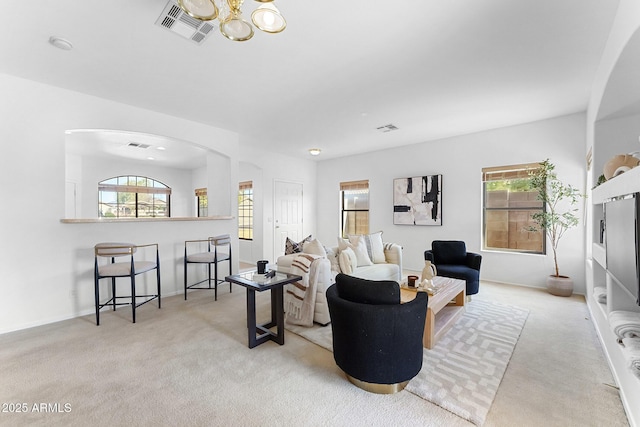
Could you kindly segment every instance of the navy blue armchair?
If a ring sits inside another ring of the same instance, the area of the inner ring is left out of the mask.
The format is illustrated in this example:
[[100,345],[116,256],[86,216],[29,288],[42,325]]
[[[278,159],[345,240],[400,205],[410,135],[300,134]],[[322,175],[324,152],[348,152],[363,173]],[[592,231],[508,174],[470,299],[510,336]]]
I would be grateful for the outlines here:
[[454,278],[466,281],[466,296],[477,294],[479,290],[479,278],[482,256],[476,253],[466,252],[466,246],[464,241],[448,241],[436,240],[432,242],[432,249],[424,251],[424,259],[432,262],[437,267],[437,275],[441,276]]
[[394,393],[403,389],[406,385],[421,369],[423,358],[423,338],[428,298],[427,292],[418,292],[415,299],[405,303],[400,303],[400,287],[396,281],[372,281],[338,273],[335,285],[330,286],[326,293],[331,320],[333,339],[333,352],[336,363],[347,375],[350,382],[367,391],[377,393]]

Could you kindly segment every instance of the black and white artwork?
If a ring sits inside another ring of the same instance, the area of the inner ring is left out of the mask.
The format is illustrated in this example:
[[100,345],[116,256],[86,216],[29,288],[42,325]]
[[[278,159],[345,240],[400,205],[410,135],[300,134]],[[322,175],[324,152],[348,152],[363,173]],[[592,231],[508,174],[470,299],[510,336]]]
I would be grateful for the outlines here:
[[426,175],[417,177],[403,178],[394,179],[393,191],[394,213],[394,224],[405,225],[442,225],[442,175]]

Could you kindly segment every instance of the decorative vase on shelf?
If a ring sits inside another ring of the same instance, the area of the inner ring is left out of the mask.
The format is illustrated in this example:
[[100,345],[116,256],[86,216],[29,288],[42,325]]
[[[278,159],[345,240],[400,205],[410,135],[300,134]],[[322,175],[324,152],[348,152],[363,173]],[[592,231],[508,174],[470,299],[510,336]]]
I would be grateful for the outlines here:
[[604,175],[607,180],[611,179],[639,165],[640,163],[640,159],[631,154],[621,154],[613,156],[604,166]]
[[422,285],[431,285],[432,283],[432,279],[437,275],[437,271],[436,267],[431,261],[427,260],[425,260],[425,266],[422,271],[421,280]]

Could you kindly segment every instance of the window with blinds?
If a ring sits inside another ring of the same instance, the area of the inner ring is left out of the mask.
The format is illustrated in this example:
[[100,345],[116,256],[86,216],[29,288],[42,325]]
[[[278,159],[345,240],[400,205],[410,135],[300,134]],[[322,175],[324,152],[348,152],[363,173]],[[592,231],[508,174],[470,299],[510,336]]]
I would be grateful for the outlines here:
[[341,224],[342,236],[346,238],[350,234],[369,234],[369,184],[368,180],[359,180],[361,181],[340,182],[341,209]]
[[531,188],[530,173],[540,168],[538,163],[524,164],[486,168],[482,169],[483,189],[483,249],[515,252],[543,254],[546,249],[546,242],[544,230],[534,232],[528,231],[528,227],[535,225],[531,215],[546,210],[543,202],[538,199],[538,191]]
[[238,235],[241,240],[253,240],[253,194],[252,181],[239,182],[238,201]]
[[139,176],[119,176],[98,182],[98,215],[102,218],[133,218],[156,217],[170,217],[170,204],[171,188],[160,182],[151,178]]
[[197,210],[197,217],[208,217],[208,205],[207,188],[199,188],[195,189],[195,193]]

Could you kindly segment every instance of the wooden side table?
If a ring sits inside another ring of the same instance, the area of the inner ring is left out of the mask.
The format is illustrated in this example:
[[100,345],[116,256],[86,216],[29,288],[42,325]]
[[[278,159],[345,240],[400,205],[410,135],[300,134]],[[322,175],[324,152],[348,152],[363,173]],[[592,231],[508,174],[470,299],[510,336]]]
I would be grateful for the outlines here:
[[[302,276],[277,272],[273,278],[266,278],[262,275],[258,275],[254,272],[248,272],[239,274],[227,276],[224,280],[247,288],[247,317],[248,339],[248,347],[253,348],[267,341],[274,341],[280,345],[284,345],[284,285],[302,280]],[[271,321],[263,324],[257,324],[256,315],[256,306],[255,293],[265,291],[271,290]],[[270,329],[276,327],[275,333]]]

